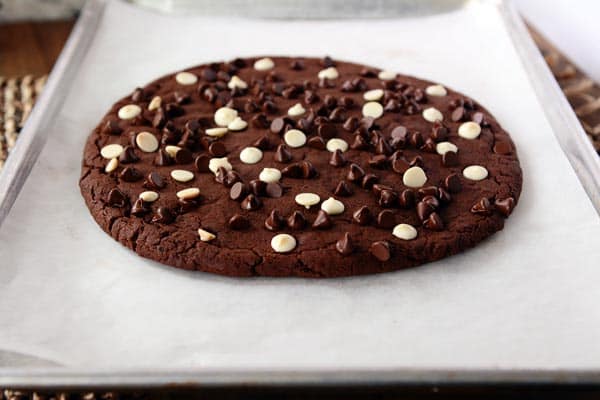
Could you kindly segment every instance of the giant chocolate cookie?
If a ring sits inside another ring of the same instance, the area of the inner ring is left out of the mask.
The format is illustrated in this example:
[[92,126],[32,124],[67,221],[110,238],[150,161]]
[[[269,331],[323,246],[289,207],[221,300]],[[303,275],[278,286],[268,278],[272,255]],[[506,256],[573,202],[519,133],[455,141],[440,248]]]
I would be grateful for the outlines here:
[[451,255],[474,245],[500,229],[518,201],[523,179],[512,139],[480,104],[440,85],[378,69],[330,59],[272,57],[244,59],[198,66],[158,79],[117,102],[90,135],[85,146],[80,189],[95,220],[111,236],[140,255],[175,267],[239,276],[255,275],[329,277],[373,273],[407,268]]

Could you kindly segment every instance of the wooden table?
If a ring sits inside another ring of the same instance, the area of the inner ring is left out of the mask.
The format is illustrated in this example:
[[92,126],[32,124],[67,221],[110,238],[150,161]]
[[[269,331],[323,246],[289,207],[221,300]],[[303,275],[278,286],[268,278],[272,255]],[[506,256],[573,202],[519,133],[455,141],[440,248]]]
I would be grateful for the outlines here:
[[[243,388],[231,389],[219,388],[191,390],[161,390],[148,393],[137,390],[134,395],[130,392],[122,392],[117,395],[100,392],[87,395],[87,399],[113,398],[204,399],[301,399],[342,399],[346,400],[365,399],[476,399],[483,398],[491,400],[512,398],[545,399],[560,399],[564,398],[583,399],[600,399],[600,386],[573,387],[554,385],[486,386],[474,384],[442,387],[431,385],[405,386],[392,386],[380,388],[324,388],[316,389],[304,388],[288,389],[266,388]],[[74,21],[57,21],[55,22],[30,22],[0,25],[0,76],[10,77],[31,74],[37,76],[48,74],[72,28]],[[26,395],[14,399],[47,398],[33,396],[29,390]],[[0,390],[0,400],[9,399],[5,394]]]

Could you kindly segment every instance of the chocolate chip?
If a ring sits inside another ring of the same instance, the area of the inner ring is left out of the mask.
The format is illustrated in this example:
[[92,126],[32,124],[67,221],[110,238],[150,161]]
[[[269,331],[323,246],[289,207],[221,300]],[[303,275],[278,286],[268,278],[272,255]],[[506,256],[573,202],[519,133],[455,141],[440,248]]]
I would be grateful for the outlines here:
[[161,175],[156,172],[150,172],[147,176],[143,186],[148,189],[160,189],[165,188],[167,184],[165,180],[161,177]]
[[168,117],[171,118],[175,118],[181,116],[185,114],[185,109],[179,105],[175,103],[168,103],[165,108],[165,112]]
[[436,143],[432,138],[428,138],[423,145],[423,146],[420,147],[420,150],[425,152],[432,153],[436,153]]
[[397,203],[398,197],[397,193],[391,190],[383,189],[385,190],[382,190],[378,201],[380,206],[388,208],[392,208],[397,206]]
[[236,230],[244,230],[249,228],[250,226],[250,221],[245,216],[238,214],[236,214],[230,218],[228,222],[228,225],[231,229]]
[[349,255],[353,253],[354,249],[350,236],[349,232],[345,232],[343,236],[340,240],[337,241],[335,246],[337,251],[342,255],[345,256]]
[[437,209],[440,205],[440,203],[436,196],[428,195],[424,197],[423,197],[421,201],[422,202],[429,205],[430,206],[434,209]]
[[182,148],[175,153],[175,160],[177,164],[187,164],[192,162],[193,160],[193,156],[191,151],[190,151],[186,148]]
[[423,187],[419,189],[418,190],[418,195],[422,198],[426,196],[436,196],[438,192],[438,188],[435,186],[426,186],[428,187]]
[[219,141],[212,142],[209,146],[208,150],[211,155],[215,157],[224,157],[227,153],[226,147],[225,147],[224,143],[223,143]]
[[280,163],[289,163],[292,159],[293,157],[291,152],[287,146],[283,144],[281,144],[277,146],[274,156],[274,160]]
[[437,142],[446,140],[449,134],[449,129],[439,121],[436,121],[433,125],[431,133],[431,138]]
[[210,68],[205,68],[201,73],[201,75],[202,79],[208,82],[213,82],[217,80],[217,72]]
[[344,181],[340,181],[334,190],[334,194],[337,196],[346,197],[352,196],[353,192],[352,188]]
[[401,159],[403,158],[403,154],[402,150],[396,150],[396,151],[392,153],[393,154],[389,156],[388,161],[393,164],[396,160]]
[[382,210],[377,216],[376,223],[377,221],[377,225],[379,228],[388,229],[392,228],[396,225],[395,218],[395,214],[390,210]]
[[497,142],[496,142],[493,148],[494,153],[504,155],[510,154],[512,151],[512,147],[509,143],[505,142],[499,142],[501,141]]
[[268,197],[273,198],[278,198],[282,197],[283,193],[283,189],[281,185],[278,183],[274,182],[270,182],[266,184],[265,192]]
[[312,225],[313,228],[316,229],[322,230],[329,229],[333,224],[329,214],[322,210],[319,210],[319,211],[315,220]]
[[311,162],[304,160],[306,161],[301,161],[299,164],[301,168],[302,172],[302,178],[307,179],[314,178],[318,175],[317,171]]
[[115,188],[109,191],[107,201],[108,204],[113,207],[123,207],[128,203],[128,199],[127,198],[119,189]]
[[227,169],[224,167],[219,167],[216,172],[215,175],[215,180],[217,183],[224,184],[227,178]]
[[357,183],[361,182],[362,180],[365,175],[365,171],[358,165],[354,163],[353,162],[350,166],[349,171],[347,175],[347,180]]
[[143,178],[142,173],[141,175],[140,171],[135,168],[131,167],[127,167],[123,169],[119,175],[120,179],[126,182],[134,182],[139,180]]
[[241,182],[237,182],[231,186],[230,193],[230,198],[235,201],[240,201],[245,198],[246,195],[248,194],[249,190],[248,186]]
[[284,223],[283,218],[282,218],[277,210],[272,210],[268,217],[267,218],[264,223],[265,228],[270,231],[277,231],[281,229],[283,227]]
[[299,164],[295,163],[288,166],[287,166],[281,170],[282,175],[286,177],[298,179],[303,177],[303,172],[302,168]]
[[388,161],[387,157],[383,154],[379,154],[374,156],[369,159],[369,164],[372,168],[381,169],[385,169],[388,163]]
[[370,189],[373,185],[379,181],[379,178],[375,175],[371,173],[369,173],[364,175],[361,182],[361,186],[366,189]]
[[169,154],[163,149],[159,149],[156,156],[155,157],[154,161],[155,165],[160,166],[167,166],[173,164],[173,160]]
[[452,199],[451,195],[447,191],[442,188],[438,188],[438,192],[437,196],[439,199],[440,203],[445,204],[446,204],[450,203]]
[[323,139],[319,136],[314,136],[307,140],[307,146],[316,149],[320,150],[324,150],[326,149],[326,145]]
[[353,221],[360,225],[367,225],[371,222],[372,218],[372,215],[370,209],[366,206],[361,206],[358,210],[353,213]]
[[[258,197],[253,194],[248,194],[241,203],[241,208],[245,210],[253,211],[259,209],[262,205],[262,203]],[[240,183],[239,181],[235,184]]]
[[270,149],[271,148],[271,144],[267,136],[268,135],[266,135],[259,138],[253,142],[251,146],[258,148],[261,150],[265,151]]
[[304,63],[303,61],[299,59],[294,59],[290,64],[290,68],[293,70],[301,70],[305,68]]
[[386,241],[376,241],[370,246],[369,250],[372,255],[377,259],[382,262],[388,261],[390,259],[391,255],[389,243]]
[[331,155],[330,159],[329,164],[335,167],[341,167],[345,165],[347,161],[343,155],[342,151],[340,149],[336,149]]
[[177,104],[181,104],[180,105],[189,103],[191,100],[191,99],[190,95],[184,92],[179,91],[175,91],[174,94],[174,98]]
[[263,181],[256,179],[251,181],[250,180],[249,185],[250,189],[254,195],[259,196],[264,196],[266,193],[266,189],[267,183]]
[[432,212],[427,219],[423,222],[423,226],[428,229],[436,231],[440,231],[444,229],[444,224],[441,218],[436,212]]
[[210,157],[205,154],[201,154],[196,157],[196,158],[194,162],[196,169],[200,172],[208,172],[210,171],[209,167]]
[[318,126],[317,130],[317,134],[325,140],[328,140],[335,137],[337,134],[337,130],[334,124],[327,123],[323,123]]
[[292,229],[297,230],[303,229],[306,224],[306,220],[303,214],[299,211],[295,211],[288,217],[287,222],[288,227]]
[[496,199],[494,203],[495,207],[500,213],[506,217],[508,217],[512,212],[515,206],[516,202],[514,198],[512,197],[507,197],[509,198],[500,199]]
[[451,193],[456,193],[461,191],[462,190],[462,186],[460,178],[458,174],[454,173],[447,176],[444,181],[444,185],[447,190]]
[[404,189],[400,194],[398,199],[398,203],[401,208],[409,208],[413,206],[415,202],[415,196],[414,192],[410,189]]
[[336,64],[333,59],[329,56],[325,56],[322,60],[321,62],[322,66],[326,68],[330,67],[334,67]]
[[355,134],[357,135],[354,135],[354,139],[350,147],[355,150],[366,150],[370,147],[369,144],[363,136],[359,134]]
[[230,188],[234,184],[237,182],[241,182],[242,180],[241,176],[235,171],[227,171],[223,183],[226,187]]
[[447,167],[452,167],[457,166],[459,165],[459,161],[457,152],[452,151],[448,151],[442,155],[442,164]]
[[311,104],[316,103],[319,99],[318,95],[313,91],[311,90],[307,90],[305,93],[304,100],[305,104]]
[[387,155],[385,156],[392,154],[393,150],[393,148],[392,147],[384,137],[380,137],[377,142],[376,146],[375,147],[375,153],[378,154]]
[[429,203],[422,201],[420,201],[417,205],[417,214],[418,218],[422,221],[426,220],[431,213],[435,211],[435,207],[434,207]]
[[380,197],[382,191],[385,190],[393,190],[393,188],[387,185],[386,185],[378,183],[372,186],[371,190],[375,196],[376,198]]
[[196,198],[192,199],[180,199],[178,200],[177,211],[179,214],[183,214],[191,211],[199,206],[200,204],[199,198]]
[[142,216],[146,214],[151,211],[147,204],[141,199],[137,199],[131,209],[131,214],[138,217]]
[[410,143],[413,147],[418,148],[420,148],[424,143],[423,137],[421,133],[419,132],[415,132],[411,135],[410,136]]
[[154,223],[158,223],[169,224],[173,222],[175,220],[176,216],[174,212],[170,209],[166,207],[159,207],[156,212],[152,219],[153,224]]
[[472,206],[470,211],[475,214],[488,215],[492,213],[493,209],[492,205],[487,197],[482,197],[479,201]]
[[423,158],[420,156],[416,156],[412,158],[409,163],[410,167],[417,166],[418,166],[422,167],[424,164]]
[[270,114],[276,113],[278,110],[278,108],[276,104],[272,101],[268,101],[270,100],[264,102],[262,107],[263,111],[264,111]]
[[276,134],[281,134],[283,131],[286,124],[286,122],[284,118],[278,117],[273,120],[270,125],[270,131]]
[[134,163],[138,161],[139,161],[139,157],[136,154],[132,146],[126,146],[119,157],[119,163],[122,164]]
[[341,122],[345,120],[346,116],[345,117],[346,110],[343,106],[339,106],[332,110],[328,117],[331,122]]
[[255,115],[250,119],[250,123],[253,127],[261,129],[264,129],[270,126],[266,115],[262,113],[260,113]]
[[112,120],[110,120],[105,123],[101,133],[113,135],[117,135],[121,134],[122,130],[119,126],[118,121]]

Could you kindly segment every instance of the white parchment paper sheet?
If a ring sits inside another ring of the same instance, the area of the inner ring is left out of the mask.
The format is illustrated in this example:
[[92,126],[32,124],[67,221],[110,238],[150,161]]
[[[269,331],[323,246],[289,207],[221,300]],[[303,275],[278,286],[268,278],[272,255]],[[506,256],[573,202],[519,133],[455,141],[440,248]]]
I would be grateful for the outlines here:
[[[272,367],[277,368],[328,367],[600,368],[600,309],[597,290],[600,279],[600,221],[555,139],[493,6],[474,6],[450,14],[414,19],[375,21],[316,22],[260,21],[159,16],[115,1],[108,6],[97,35],[54,126],[48,142],[9,217],[0,230],[0,349],[35,355],[67,366],[175,368],[198,367]],[[202,62],[255,54],[325,55],[375,65],[439,81],[477,98],[495,114],[516,141],[524,173],[524,187],[521,201],[504,230],[469,252],[416,269],[376,276],[331,280],[268,279],[235,279],[178,271],[141,258],[108,237],[91,219],[77,188],[84,139],[112,103],[135,87],[165,73]]]

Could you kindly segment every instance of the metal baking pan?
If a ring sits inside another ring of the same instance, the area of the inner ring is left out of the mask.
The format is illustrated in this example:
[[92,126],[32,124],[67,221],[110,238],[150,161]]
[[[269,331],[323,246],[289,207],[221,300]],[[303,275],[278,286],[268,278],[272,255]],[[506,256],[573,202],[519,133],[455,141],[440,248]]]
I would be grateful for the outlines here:
[[[448,384],[455,383],[600,383],[600,368],[537,369],[505,367],[501,368],[447,368],[403,367],[387,368],[352,366],[341,368],[272,368],[268,366],[257,368],[218,368],[214,367],[166,368],[161,367],[124,369],[104,367],[85,368],[64,367],[36,356],[26,356],[17,349],[5,348],[0,343],[0,385],[14,387],[119,387],[134,386],[157,387],[172,385],[196,386],[249,385],[373,385],[412,383]],[[405,12],[412,17],[433,14],[484,3],[499,14],[526,71],[531,85],[544,109],[547,118],[565,153],[596,210],[600,212],[600,162],[578,121],[528,34],[522,22],[510,2],[481,0],[464,2],[421,2],[407,1],[394,4],[406,4],[405,8],[398,6],[397,14]],[[60,111],[66,96],[72,89],[72,80],[96,35],[98,26],[103,23],[103,13],[108,2],[104,0],[91,0],[86,5],[49,79],[46,87],[24,128],[17,144],[10,156],[0,177],[0,225],[8,215],[41,151],[47,139],[48,128]],[[259,5],[251,4],[252,17],[279,18],[290,16],[290,4],[284,2],[279,15],[274,4],[268,3],[268,14],[261,14]],[[316,2],[310,7],[310,18],[328,18],[334,14],[338,3]],[[343,17],[360,16],[360,1],[345,1]],[[377,18],[379,14],[372,9],[368,17]],[[211,12],[220,13],[218,7]],[[176,13],[184,9],[175,8]],[[383,7],[382,12],[389,10]]]

